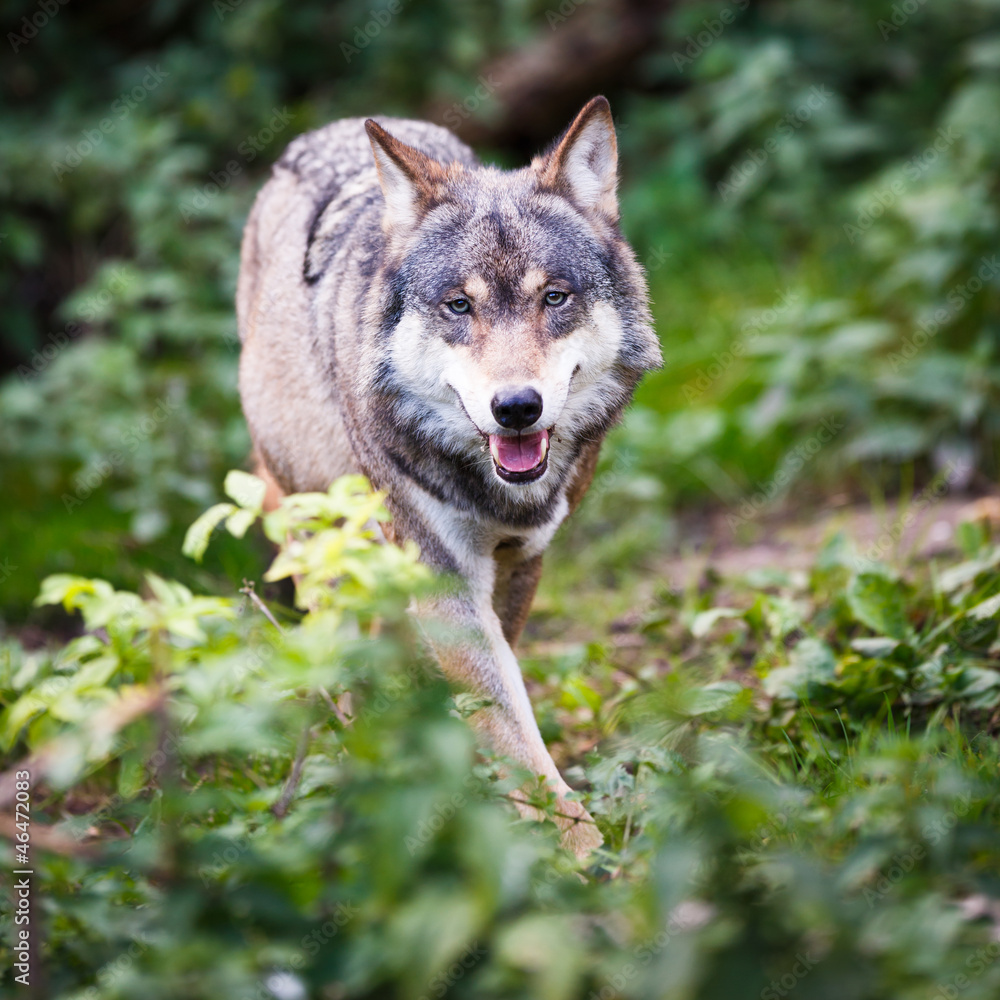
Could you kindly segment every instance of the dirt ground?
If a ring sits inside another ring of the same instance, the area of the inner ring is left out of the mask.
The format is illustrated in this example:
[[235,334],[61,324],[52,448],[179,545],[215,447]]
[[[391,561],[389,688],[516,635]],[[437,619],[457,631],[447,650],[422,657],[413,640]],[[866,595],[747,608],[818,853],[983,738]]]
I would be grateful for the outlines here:
[[825,542],[837,531],[843,531],[863,555],[888,562],[910,558],[925,558],[954,551],[957,547],[956,529],[960,522],[986,520],[994,526],[1000,525],[1000,497],[944,497],[931,503],[901,505],[893,500],[880,510],[868,504],[853,504],[835,497],[821,510],[805,517],[787,509],[734,527],[731,514],[721,512],[698,518],[681,518],[680,552],[664,560],[661,574],[675,586],[683,588],[710,566],[723,577],[737,577],[761,569],[802,570],[809,568]]

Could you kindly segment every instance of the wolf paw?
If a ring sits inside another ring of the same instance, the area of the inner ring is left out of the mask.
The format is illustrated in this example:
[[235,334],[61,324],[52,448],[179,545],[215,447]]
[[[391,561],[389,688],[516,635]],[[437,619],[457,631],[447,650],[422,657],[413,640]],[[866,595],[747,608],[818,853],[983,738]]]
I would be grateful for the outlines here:
[[591,852],[603,844],[603,837],[590,813],[578,801],[559,798],[556,803],[555,812],[555,821],[562,833],[561,842],[564,847],[571,851],[581,860],[585,860]]
[[558,797],[551,815],[526,802],[526,795],[523,790],[512,795],[515,806],[522,817],[540,822],[553,819],[561,832],[561,844],[582,860],[586,859],[591,852],[603,844],[603,838],[593,818],[579,801]]

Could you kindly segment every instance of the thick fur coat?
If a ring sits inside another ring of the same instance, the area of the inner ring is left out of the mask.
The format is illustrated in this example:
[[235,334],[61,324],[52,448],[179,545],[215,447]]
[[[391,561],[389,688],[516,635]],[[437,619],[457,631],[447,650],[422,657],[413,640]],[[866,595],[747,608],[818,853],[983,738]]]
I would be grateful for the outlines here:
[[621,414],[643,372],[659,364],[659,348],[650,320],[644,276],[618,227],[616,142],[608,101],[595,97],[549,150],[522,170],[504,171],[479,164],[471,151],[448,131],[428,123],[395,119],[339,121],[293,141],[255,202],[244,234],[237,300],[242,352],[239,388],[261,470],[274,494],[325,489],[339,475],[360,471],[388,495],[391,540],[415,539],[427,564],[456,576],[461,584],[425,612],[444,618],[450,628],[433,630],[435,651],[447,676],[493,700],[473,718],[490,744],[548,780],[560,799],[556,816],[568,845],[582,855],[601,842],[595,826],[568,789],[541,740],[512,647],[523,626],[540,576],[542,551],[589,486],[603,436]]

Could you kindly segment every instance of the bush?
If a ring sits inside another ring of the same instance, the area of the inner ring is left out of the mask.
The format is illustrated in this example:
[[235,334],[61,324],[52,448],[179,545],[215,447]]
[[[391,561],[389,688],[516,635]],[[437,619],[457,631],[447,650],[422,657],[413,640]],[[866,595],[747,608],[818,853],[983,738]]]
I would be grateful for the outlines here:
[[[52,997],[458,997],[766,997],[782,995],[900,997],[958,988],[970,997],[994,995],[1000,981],[994,900],[999,852],[995,741],[962,734],[958,710],[983,716],[1000,707],[1000,676],[990,661],[996,638],[1000,551],[987,548],[927,584],[903,582],[884,566],[834,541],[808,583],[771,585],[745,609],[712,606],[709,591],[667,615],[652,607],[643,625],[652,644],[679,642],[677,671],[648,671],[610,694],[612,666],[601,659],[556,681],[560,700],[596,697],[606,743],[589,758],[587,799],[607,839],[586,872],[558,847],[555,826],[518,820],[508,798],[523,774],[498,779],[492,760],[477,758],[462,715],[476,704],[449,690],[421,658],[406,607],[414,590],[434,585],[413,552],[376,543],[370,520],[386,516],[362,480],[346,479],[324,494],[292,496],[264,520],[267,535],[283,544],[268,575],[296,575],[301,613],[269,608],[246,586],[243,599],[203,597],[151,574],[142,596],[71,575],[48,578],[38,600],[82,613],[86,632],[52,653],[28,653],[9,642],[0,665],[6,803],[13,801],[12,774],[31,774],[29,844],[3,847],[6,866],[32,866],[33,933]],[[191,552],[205,549],[213,521],[241,535],[257,517],[263,483],[235,473],[226,484],[242,500],[210,512],[188,533]],[[711,680],[711,667],[748,649],[760,681]]]

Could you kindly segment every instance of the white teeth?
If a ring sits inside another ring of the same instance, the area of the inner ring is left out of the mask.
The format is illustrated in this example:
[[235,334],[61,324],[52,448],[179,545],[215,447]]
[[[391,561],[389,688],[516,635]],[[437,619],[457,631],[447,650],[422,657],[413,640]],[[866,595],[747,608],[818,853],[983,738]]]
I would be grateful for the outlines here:
[[497,439],[491,436],[490,439],[490,450],[492,457],[497,465],[501,464],[499,457],[499,445]]
[[549,441],[548,435],[543,435],[541,443],[539,464],[545,460],[547,454]]

